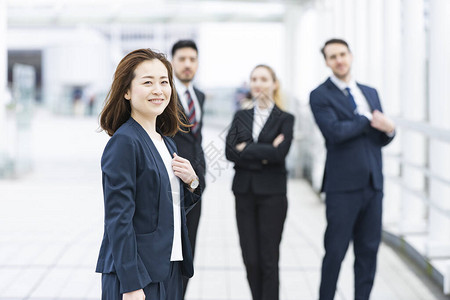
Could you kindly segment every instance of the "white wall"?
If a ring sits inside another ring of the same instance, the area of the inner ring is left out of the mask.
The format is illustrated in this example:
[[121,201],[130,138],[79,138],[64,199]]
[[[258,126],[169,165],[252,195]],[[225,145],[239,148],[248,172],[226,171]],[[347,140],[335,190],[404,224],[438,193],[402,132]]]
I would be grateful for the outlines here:
[[203,23],[199,28],[199,41],[198,41],[200,65],[197,77],[197,81],[201,86],[212,87],[222,87],[239,86],[243,82],[248,81],[251,70],[258,64],[267,64],[275,70],[283,85],[284,63],[284,28],[282,24],[276,23]]
[[7,25],[6,2],[5,0],[0,0],[0,177],[7,159],[6,154],[6,136],[5,132],[6,124],[6,115],[5,111],[6,97],[7,72],[7,50],[6,45]]

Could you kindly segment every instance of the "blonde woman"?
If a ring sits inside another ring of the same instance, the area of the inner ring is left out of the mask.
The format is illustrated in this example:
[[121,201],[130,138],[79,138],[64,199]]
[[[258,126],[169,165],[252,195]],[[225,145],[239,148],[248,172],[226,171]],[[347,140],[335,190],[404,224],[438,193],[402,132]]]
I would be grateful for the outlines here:
[[279,82],[273,69],[266,65],[258,65],[252,71],[250,77],[250,92],[254,103],[253,108],[241,110],[235,114],[226,139],[226,157],[235,164],[235,175],[233,181],[232,189],[235,195],[236,207],[236,215],[242,253],[253,300],[279,300],[279,250],[287,209],[287,173],[285,165],[285,158],[290,148],[293,135],[294,116],[280,109],[281,102]]

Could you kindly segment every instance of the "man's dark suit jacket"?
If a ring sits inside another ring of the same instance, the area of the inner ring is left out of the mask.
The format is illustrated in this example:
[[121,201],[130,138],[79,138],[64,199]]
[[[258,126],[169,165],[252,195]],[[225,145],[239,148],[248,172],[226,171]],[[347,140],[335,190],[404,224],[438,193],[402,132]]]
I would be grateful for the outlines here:
[[[275,105],[270,115],[262,129],[257,142],[253,142],[252,131],[253,125],[254,109],[236,111],[226,139],[226,158],[235,163],[235,174],[232,187],[233,192],[239,194],[251,192],[255,194],[266,195],[285,194],[287,189],[287,173],[285,165],[285,158],[290,148],[293,136],[293,132],[294,116],[281,110]],[[284,140],[277,148],[272,145],[273,141],[280,133],[284,134]],[[236,151],[236,145],[242,142],[248,143],[242,152]]]
[[[365,187],[371,180],[375,190],[383,190],[382,160],[381,147],[391,142],[393,138],[371,127],[370,122],[366,117],[354,113],[349,100],[339,88],[329,79],[310,93],[310,105],[316,121],[325,139],[327,151],[327,155],[322,188],[323,192],[337,192],[357,190]],[[358,84],[372,111],[377,110],[382,111],[377,91],[369,86]]]
[[[183,129],[189,132],[183,132],[179,131],[174,137],[174,140],[177,146],[180,156],[189,160],[194,170],[199,178],[200,184],[203,190],[205,189],[205,174],[206,170],[204,153],[202,147],[202,135],[203,119],[204,111],[203,109],[204,105],[205,97],[204,93],[199,90],[194,88],[195,93],[198,100],[201,111],[201,118],[202,119],[198,120],[199,126],[197,137],[191,132],[189,128],[185,128]],[[180,101],[179,103],[180,107],[188,118],[188,115]],[[187,120],[186,123],[190,123]]]
[[[162,281],[169,275],[169,270],[174,231],[172,198],[170,182],[164,163],[152,141],[144,129],[133,119],[131,118],[118,129],[106,145],[101,161],[105,211],[105,223],[104,234],[96,268],[96,272],[103,273],[116,273],[120,282],[120,293],[141,289],[150,283]],[[180,180],[180,190],[183,258],[182,267],[182,274],[189,277],[193,276],[193,267],[191,249],[187,231],[185,210],[195,204],[199,196],[188,192]],[[167,137],[163,137],[165,143],[171,153],[176,152],[175,142]]]

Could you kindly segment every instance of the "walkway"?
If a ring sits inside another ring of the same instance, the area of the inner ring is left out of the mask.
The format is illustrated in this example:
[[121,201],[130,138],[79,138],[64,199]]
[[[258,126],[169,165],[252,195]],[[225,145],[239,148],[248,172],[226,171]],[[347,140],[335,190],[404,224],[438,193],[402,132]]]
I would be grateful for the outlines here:
[[[58,299],[76,300],[100,298],[100,277],[94,270],[103,228],[103,204],[101,186],[100,157],[107,138],[106,134],[96,132],[97,126],[96,119],[81,119],[52,116],[45,112],[39,112],[35,118],[32,133],[34,172],[17,180],[0,180],[0,300],[27,299],[39,300]],[[233,170],[222,158],[223,129],[211,128],[205,131],[205,148],[212,167],[209,176],[209,184],[204,196],[196,260],[196,273],[188,289],[187,300],[214,300],[218,299],[249,300],[250,294],[241,257],[234,214],[234,202],[230,187]],[[319,282],[321,258],[323,254],[322,237],[325,226],[324,207],[307,183],[301,180],[290,180],[289,185],[289,209],[281,249],[281,300],[316,300]],[[400,257],[387,246],[382,245],[380,250],[378,272],[371,300],[419,300],[450,299],[443,296],[440,290],[406,260]],[[352,300],[352,254],[349,250],[340,277],[337,300]]]

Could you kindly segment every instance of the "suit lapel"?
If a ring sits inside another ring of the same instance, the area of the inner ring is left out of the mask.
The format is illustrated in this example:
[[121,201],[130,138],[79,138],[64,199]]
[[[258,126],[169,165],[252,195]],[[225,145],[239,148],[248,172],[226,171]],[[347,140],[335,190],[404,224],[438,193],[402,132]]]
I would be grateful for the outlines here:
[[367,101],[369,106],[371,110],[372,111],[378,108],[375,106],[374,99],[373,100],[370,94],[365,87],[357,83],[357,85],[362,92]]
[[[170,190],[170,182],[168,174],[163,161],[158,151],[152,141],[150,137],[145,130],[140,124],[130,117],[130,121],[131,120],[138,133],[144,141],[147,146],[151,156],[155,164],[159,178],[159,200],[163,197],[167,196],[161,195],[161,191],[165,191]],[[159,212],[161,216],[168,211],[169,207],[165,204],[173,202],[171,193],[168,193],[167,197],[169,197],[170,202],[166,201],[160,201]]]
[[168,149],[171,155],[172,156],[175,151],[176,153],[176,150],[170,142],[168,142],[168,138],[165,136],[161,134],[161,136],[162,136],[166,146]]
[[204,98],[200,92],[194,87],[193,88],[195,93],[198,101],[199,101],[199,104],[201,111],[203,117],[203,110]]
[[243,120],[244,126],[252,139],[253,124],[254,112],[254,107],[253,109],[245,110],[244,111],[244,116]]
[[178,105],[179,107],[186,117],[186,118],[188,117],[185,109],[183,105],[182,104],[181,100],[179,99],[181,99],[179,94],[177,94],[178,98]]
[[[181,215],[184,221],[185,218],[184,207],[184,184],[182,180],[180,179],[179,179],[180,197],[180,202],[182,202],[180,206],[181,214]],[[174,144],[169,142],[167,137],[163,135],[162,136],[166,146],[168,149],[172,157],[173,153],[175,153],[177,152],[175,146],[174,148]]]
[[281,113],[281,110],[275,105],[272,110],[261,131],[259,135],[258,136],[258,141],[260,141],[260,138],[262,135],[263,137],[267,130],[268,130],[272,127],[273,123],[274,123]]
[[350,117],[354,117],[354,110],[349,100],[339,88],[332,82],[330,78],[327,78],[329,79],[325,82],[328,89],[332,97],[331,103],[338,109],[343,112]]
[[[169,182],[169,179],[168,174],[163,161],[156,147],[150,137],[147,133],[139,123],[135,122],[137,128],[140,134],[147,145],[153,158],[156,164],[156,166],[162,182]],[[160,133],[158,129],[158,133]]]

